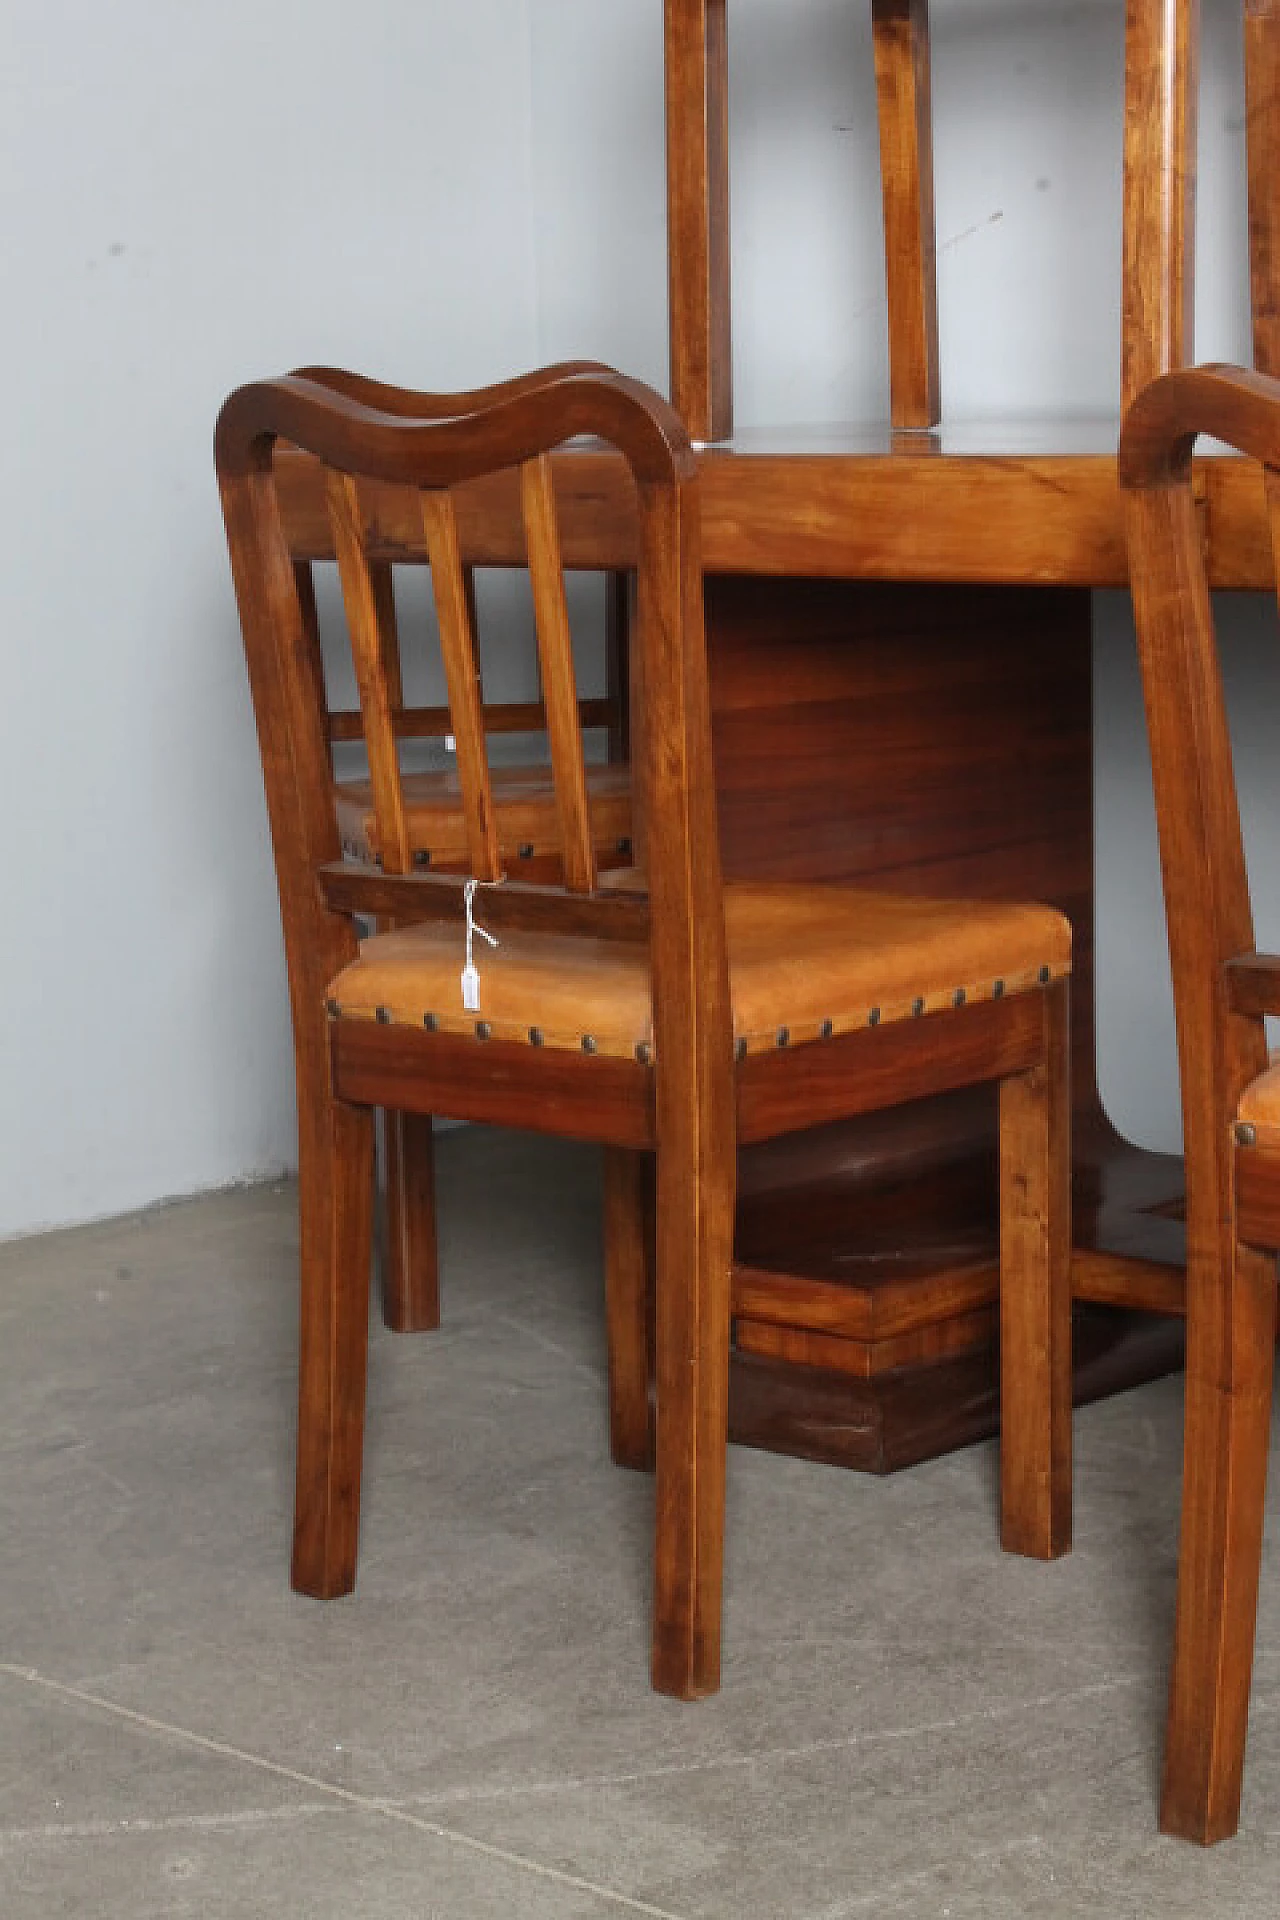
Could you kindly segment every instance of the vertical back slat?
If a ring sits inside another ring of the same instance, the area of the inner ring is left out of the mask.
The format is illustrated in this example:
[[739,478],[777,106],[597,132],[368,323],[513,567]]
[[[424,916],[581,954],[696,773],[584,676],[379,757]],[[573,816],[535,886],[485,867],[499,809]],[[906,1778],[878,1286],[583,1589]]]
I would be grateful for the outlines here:
[[475,878],[495,882],[503,873],[496,830],[484,728],[481,684],[466,576],[461,562],[456,517],[449,493],[434,490],[421,495],[423,523],[432,575],[471,868]]
[[525,463],[521,470],[522,504],[553,774],[565,885],[573,892],[592,892],[596,882],[575,674],[550,459],[544,455]]
[[1250,258],[1254,360],[1259,371],[1280,376],[1280,117],[1280,0],[1245,0],[1245,69]]
[[379,637],[379,645],[384,677],[393,714],[398,718],[404,705],[401,656],[391,566],[385,562],[369,561],[369,570]]
[[[304,644],[300,659],[308,678],[311,692],[318,712],[328,717],[328,707],[318,611],[312,567],[309,562],[294,560],[293,569]],[[333,769],[332,734],[329,730],[329,761],[331,773]]]
[[1127,0],[1123,213],[1121,405],[1126,410],[1143,386],[1159,374],[1187,364],[1192,352],[1194,304],[1194,246],[1200,22],[1198,0]]
[[936,285],[931,90],[928,0],[871,0],[878,105],[889,340],[891,424],[896,428],[921,429],[937,424],[941,411]]
[[402,873],[410,870],[411,858],[395,732],[394,704],[387,681],[382,624],[379,618],[379,596],[366,551],[358,489],[353,477],[331,470],[326,473],[327,500],[360,699],[365,745],[368,758],[380,857],[386,871]]
[[692,437],[701,440],[723,440],[732,434],[726,0],[665,0],[665,75],[671,382],[672,400]]

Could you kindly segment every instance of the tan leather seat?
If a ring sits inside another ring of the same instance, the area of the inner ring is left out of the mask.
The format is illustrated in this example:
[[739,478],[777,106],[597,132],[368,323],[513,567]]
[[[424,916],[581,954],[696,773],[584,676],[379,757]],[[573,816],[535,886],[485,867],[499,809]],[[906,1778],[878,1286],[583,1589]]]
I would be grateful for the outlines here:
[[[533,862],[558,861],[560,842],[554,790],[549,767],[492,768],[490,772],[496,819],[503,854],[523,878]],[[466,859],[466,829],[457,774],[452,771],[405,773],[402,784],[410,842],[418,866],[448,867]],[[630,770],[624,763],[588,766],[586,776],[594,842],[598,856],[606,864],[629,852],[631,832]],[[361,860],[380,859],[372,786],[368,777],[340,781],[336,790],[338,821],[345,854]]]
[[1237,1124],[1253,1129],[1255,1146],[1265,1151],[1280,1151],[1280,1060],[1247,1086],[1237,1106]]
[[[1047,983],[1070,970],[1070,928],[1062,915],[1034,904],[949,902],[839,888],[729,884],[723,890],[735,1041],[739,1055],[810,1042]],[[653,1035],[649,958],[646,946],[554,934],[506,933],[494,949],[476,935],[472,950],[481,985],[478,1010],[463,1008],[460,977],[465,958],[462,922],[429,922],[364,940],[359,958],[332,981],[330,1014],[628,1058],[651,1058]],[[475,915],[483,926],[485,889],[477,890]]]

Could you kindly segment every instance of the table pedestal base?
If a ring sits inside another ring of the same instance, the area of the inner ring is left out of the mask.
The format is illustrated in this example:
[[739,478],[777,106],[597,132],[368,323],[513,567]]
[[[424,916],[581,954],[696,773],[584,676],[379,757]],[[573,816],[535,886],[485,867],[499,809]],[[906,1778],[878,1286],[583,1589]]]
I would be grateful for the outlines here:
[[[1091,604],[1081,589],[945,586],[711,577],[707,591],[717,773],[725,870],[732,878],[856,881],[893,890],[979,898],[1036,898],[1057,904],[1073,922],[1074,1287],[1078,1398],[1093,1398],[1174,1368],[1181,1356],[1181,1162],[1137,1150],[1113,1132],[1100,1106],[1094,1066]],[[730,1424],[733,1439],[874,1471],[888,1471],[993,1433],[998,1425],[994,1088],[982,1088],[749,1150],[741,1156]]]

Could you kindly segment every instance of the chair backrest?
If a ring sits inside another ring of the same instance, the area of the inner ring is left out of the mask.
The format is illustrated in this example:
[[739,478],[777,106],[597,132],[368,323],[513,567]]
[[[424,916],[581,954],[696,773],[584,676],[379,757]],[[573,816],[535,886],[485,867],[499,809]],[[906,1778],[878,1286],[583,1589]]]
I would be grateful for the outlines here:
[[[320,366],[295,369],[297,375],[367,406],[407,419],[442,420],[511,398],[550,378],[612,371],[599,361],[568,361],[476,393],[437,393],[405,390],[346,370]],[[411,704],[405,701],[401,645],[391,562],[381,558],[370,565],[395,734],[398,740],[443,739],[452,732],[448,706]],[[485,736],[546,734],[547,724],[545,701],[482,701]],[[612,685],[604,696],[578,700],[581,725],[607,731],[611,759],[624,757],[626,732],[625,689]],[[325,682],[312,563],[298,558],[299,586],[315,656],[315,670]],[[328,731],[332,743],[360,742],[363,738],[361,714],[328,703]],[[474,572],[469,566],[464,572],[478,672],[480,665]]]
[[[1122,405],[1156,374],[1185,364],[1191,355],[1200,0],[1126,0],[1121,377]],[[664,0],[672,397],[695,439],[723,440],[732,434],[728,131],[727,0]],[[929,0],[870,0],[877,86],[889,341],[891,423],[898,429],[925,429],[941,419],[935,251]],[[1273,12],[1277,0],[1245,0],[1253,17]],[[1254,32],[1249,55],[1260,49],[1263,34]]]
[[1144,390],[1126,415],[1120,442],[1120,477],[1125,499],[1131,580],[1149,732],[1174,989],[1188,1179],[1188,1221],[1194,1239],[1199,1210],[1225,1189],[1230,1120],[1243,1087],[1267,1065],[1264,1012],[1280,1012],[1280,956],[1257,956],[1227,717],[1190,463],[1196,436],[1209,434],[1263,464],[1274,552],[1280,553],[1280,380],[1223,366],[1167,374]]
[[[730,1059],[730,1027],[711,749],[695,466],[684,429],[661,396],[616,373],[551,370],[515,386],[457,397],[447,418],[424,419],[409,397],[329,374],[326,383],[296,375],[241,388],[224,403],[215,436],[218,474],[258,726],[281,899],[296,1035],[313,1019],[328,980],[355,951],[352,913],[388,914],[398,920],[461,916],[465,876],[412,872],[396,734],[394,691],[379,618],[379,574],[362,497],[364,482],[405,490],[414,500],[433,576],[472,877],[489,884],[505,880],[495,830],[471,620],[451,487],[518,468],[559,820],[563,886],[539,888],[507,883],[485,898],[487,922],[649,939],[653,958],[655,1052],[659,1060]],[[649,898],[600,890],[586,814],[583,761],[549,453],[582,434],[604,441],[625,458],[637,491],[639,539],[631,682],[638,849],[644,859]],[[353,648],[383,871],[342,863],[331,773],[327,715],[316,671],[306,598],[285,537],[272,454],[278,440],[309,452],[321,465]]]

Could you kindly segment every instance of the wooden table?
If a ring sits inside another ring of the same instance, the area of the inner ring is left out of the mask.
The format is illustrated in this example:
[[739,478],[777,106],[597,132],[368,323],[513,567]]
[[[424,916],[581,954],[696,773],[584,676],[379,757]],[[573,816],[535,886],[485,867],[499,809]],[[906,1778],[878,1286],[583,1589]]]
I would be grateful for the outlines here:
[[[1138,1150],[1115,1134],[1100,1107],[1094,1065],[1091,588],[1127,580],[1114,459],[1114,420],[903,436],[829,430],[743,437],[702,454],[707,607],[725,870],[740,877],[867,878],[910,891],[1047,898],[1068,912],[1075,928],[1074,1045],[1076,1192],[1073,1280],[1083,1310],[1077,1336],[1081,1396],[1104,1392],[1177,1364],[1182,1300],[1181,1162]],[[735,1439],[884,1471],[994,1430],[994,1111],[983,1090],[747,1152],[742,1163],[731,1424]],[[614,459],[589,449],[568,449],[554,464],[569,563],[624,570],[634,550],[633,503]],[[1259,481],[1244,463],[1208,457],[1197,469],[1211,573],[1217,586],[1268,588],[1273,578]],[[478,565],[513,565],[522,558],[517,494],[501,482],[471,489],[458,505],[466,560]],[[297,554],[324,558],[330,542],[323,504],[308,464],[286,455],[288,536]],[[421,532],[394,493],[369,490],[379,553],[396,561],[422,560]]]

